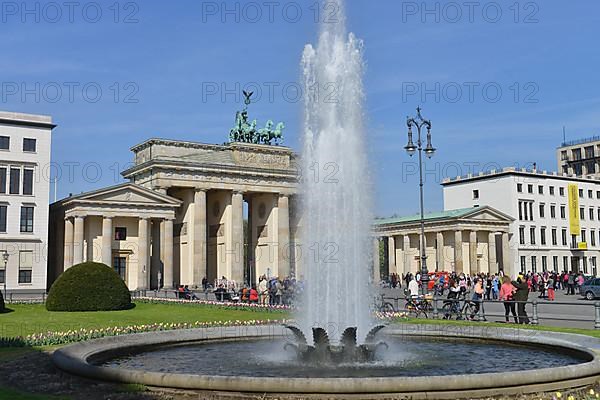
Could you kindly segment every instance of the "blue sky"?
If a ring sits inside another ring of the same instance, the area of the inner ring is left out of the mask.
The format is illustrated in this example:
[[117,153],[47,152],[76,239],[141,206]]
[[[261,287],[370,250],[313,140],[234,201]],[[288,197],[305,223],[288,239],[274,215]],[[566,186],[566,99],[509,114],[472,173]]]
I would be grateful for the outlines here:
[[[51,114],[59,125],[54,134],[52,158],[63,169],[57,190],[60,197],[120,182],[119,173],[132,159],[129,147],[152,136],[215,143],[225,142],[241,98],[224,92],[256,83],[263,96],[250,108],[251,116],[263,123],[269,118],[286,122],[285,143],[298,150],[301,131],[302,101],[297,101],[294,89],[301,80],[299,61],[304,44],[316,42],[319,19],[325,19],[331,10],[326,3],[283,1],[178,1],[134,1],[80,2],[70,10],[61,2],[3,2],[1,11],[0,110]],[[599,54],[596,41],[600,32],[600,3],[580,0],[568,2],[554,0],[512,2],[451,2],[380,0],[374,2],[347,0],[348,29],[364,40],[367,133],[378,215],[406,214],[418,211],[417,175],[413,172],[414,162],[401,149],[406,143],[405,119],[419,104],[433,124],[433,142],[438,151],[426,167],[426,209],[442,209],[442,192],[439,183],[444,176],[510,165],[529,166],[535,161],[541,169],[556,170],[555,149],[562,139],[562,126],[566,126],[567,140],[600,134]]]

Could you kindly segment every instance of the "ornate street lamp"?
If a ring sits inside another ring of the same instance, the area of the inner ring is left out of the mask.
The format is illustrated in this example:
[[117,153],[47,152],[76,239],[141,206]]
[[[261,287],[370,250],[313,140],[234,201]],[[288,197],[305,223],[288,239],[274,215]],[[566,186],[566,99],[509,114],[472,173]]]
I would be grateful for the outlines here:
[[6,250],[3,254],[4,268],[4,297],[6,302],[7,296],[7,278],[8,277],[7,270],[7,264],[9,259],[9,255],[7,251]]
[[[422,168],[422,151],[424,150],[425,154],[428,158],[432,157],[436,150],[431,143],[431,122],[422,117],[420,107],[417,107],[417,116],[413,118],[407,116],[408,138],[408,143],[404,148],[411,157],[417,150],[419,157],[419,177],[420,199],[420,228],[421,232],[420,239],[421,277],[421,291],[424,296],[427,292],[428,283],[429,279],[426,262],[425,240],[424,225],[423,177]],[[421,130],[423,126],[427,128],[427,141],[425,149],[422,148]],[[412,129],[414,126],[417,130],[417,146],[413,142],[413,134]]]

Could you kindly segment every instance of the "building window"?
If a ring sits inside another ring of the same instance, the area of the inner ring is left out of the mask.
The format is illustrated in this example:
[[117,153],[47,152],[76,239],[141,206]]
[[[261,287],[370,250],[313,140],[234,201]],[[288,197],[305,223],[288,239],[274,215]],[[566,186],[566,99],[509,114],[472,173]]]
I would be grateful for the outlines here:
[[32,281],[33,257],[33,251],[19,251],[19,265],[18,284],[30,284]]
[[586,240],[586,232],[585,230],[581,230],[581,242],[584,242],[585,244]]
[[116,227],[115,230],[115,235],[114,240],[119,241],[123,241],[127,239],[127,228],[125,227]]
[[564,187],[559,187],[559,194],[560,196],[564,196],[565,194],[565,192]]
[[535,256],[531,256],[531,264],[532,272],[535,273],[537,272],[537,257]]
[[577,236],[575,235],[571,235],[572,240],[571,242],[571,246],[574,250],[575,249],[578,247],[577,242]]
[[[576,163],[578,164],[574,164],[574,169],[575,175],[580,176],[582,175],[582,163]],[[581,196],[582,198],[582,195]]]
[[588,190],[588,198],[591,199],[593,198],[593,192],[592,190]]
[[24,169],[23,172],[23,195],[32,195],[33,193],[33,170],[29,169]]
[[546,229],[545,227],[541,227],[540,232],[540,241],[541,245],[546,245]]
[[528,193],[533,194],[533,186],[534,185],[530,184],[528,186]]
[[4,194],[6,193],[7,173],[7,168],[5,167],[0,167],[0,194]]
[[585,220],[585,215],[584,208],[582,207],[580,207],[580,218],[581,220]]
[[594,210],[593,208],[589,208],[589,220],[594,220]]
[[591,246],[595,246],[596,244],[596,239],[595,232],[594,230],[590,230],[590,240]]
[[568,272],[569,270],[569,261],[568,256],[563,256],[563,270],[564,272]]
[[5,205],[0,205],[0,233],[6,233],[7,225],[7,206]]
[[519,241],[521,245],[524,245],[525,243],[525,238],[524,227],[520,227],[519,230]]
[[113,265],[115,272],[122,278],[120,279],[126,280],[126,257],[115,256],[113,261],[114,261]]
[[479,199],[479,190],[473,190],[473,199]]
[[596,191],[596,198],[599,199],[600,199],[600,191]]
[[521,256],[520,259],[520,265],[521,273],[524,274],[526,273],[526,258],[525,256]]
[[542,194],[544,193],[543,188],[543,186],[539,185],[538,188],[538,194]]
[[28,138],[24,138],[23,141],[23,151],[26,152],[36,152],[36,139]]
[[[518,203],[518,208],[519,220],[523,220],[522,205],[523,204],[520,200]],[[600,214],[600,210],[599,208],[599,212]]]
[[522,185],[523,184],[519,183],[517,185],[517,192],[522,193],[523,190]]
[[28,206],[22,206],[21,209],[20,232],[27,233],[32,233],[33,231],[34,211],[34,207]]
[[541,203],[540,205],[539,203],[539,214],[540,218],[545,218],[545,204]]
[[549,194],[551,195],[555,195],[555,187],[553,186],[549,186]]
[[558,272],[558,256],[553,256],[553,270],[556,272]]
[[3,150],[9,150],[10,144],[10,137],[6,136],[0,136],[0,149]]
[[597,276],[597,261],[596,256],[591,256],[590,259],[592,270],[592,275]]
[[579,189],[579,198],[583,198],[584,197],[584,193],[583,189]]
[[20,186],[20,174],[21,170],[17,168],[10,168],[10,183],[9,194],[19,194]]
[[563,246],[567,246],[567,231],[566,229],[562,229],[561,234],[562,244]]
[[588,258],[584,256],[582,257],[583,269],[583,273],[586,274],[588,273],[587,259]]
[[565,219],[566,217],[566,207],[563,205],[561,205],[560,208],[560,213],[561,219]]
[[556,218],[556,214],[555,210],[556,206],[554,205],[550,205],[550,216],[553,220],[554,219]]
[[547,256],[542,256],[541,260],[542,262],[542,271],[545,272],[547,271]]
[[553,246],[557,246],[557,229],[555,228],[554,227],[551,231],[551,238],[552,244]]
[[535,245],[536,244],[535,233],[535,227],[531,227],[530,230],[530,241],[531,245]]
[[528,205],[529,203],[529,220],[533,221],[534,217],[533,219],[533,202],[529,202]]

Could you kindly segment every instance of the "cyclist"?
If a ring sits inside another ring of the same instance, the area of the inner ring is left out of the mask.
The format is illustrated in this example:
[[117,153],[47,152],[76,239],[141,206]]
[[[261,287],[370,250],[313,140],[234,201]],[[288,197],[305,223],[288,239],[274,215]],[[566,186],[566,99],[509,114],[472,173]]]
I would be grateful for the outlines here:
[[418,297],[419,295],[419,286],[417,281],[414,276],[413,278],[408,285],[408,287],[410,294],[411,297]]
[[449,285],[449,291],[447,296],[447,300],[443,303],[451,303],[450,310],[450,314],[457,314],[460,312],[459,299],[462,293],[466,292],[466,287],[459,287],[455,280],[450,280]]

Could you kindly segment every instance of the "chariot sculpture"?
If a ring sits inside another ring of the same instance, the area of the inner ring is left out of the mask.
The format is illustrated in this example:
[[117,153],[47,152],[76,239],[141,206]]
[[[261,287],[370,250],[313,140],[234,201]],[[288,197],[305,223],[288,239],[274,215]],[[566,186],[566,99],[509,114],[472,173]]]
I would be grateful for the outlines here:
[[270,145],[279,145],[283,139],[283,131],[285,127],[284,123],[280,122],[275,125],[271,119],[267,121],[264,128],[257,129],[257,120],[249,121],[247,108],[251,101],[252,92],[243,91],[245,107],[242,111],[236,112],[236,118],[234,127],[230,130],[229,141],[246,143]]

